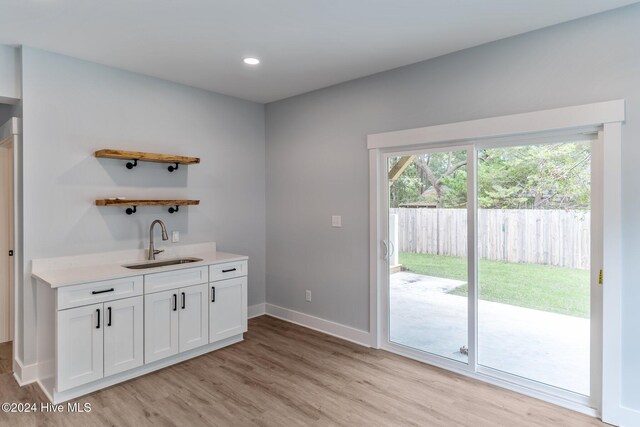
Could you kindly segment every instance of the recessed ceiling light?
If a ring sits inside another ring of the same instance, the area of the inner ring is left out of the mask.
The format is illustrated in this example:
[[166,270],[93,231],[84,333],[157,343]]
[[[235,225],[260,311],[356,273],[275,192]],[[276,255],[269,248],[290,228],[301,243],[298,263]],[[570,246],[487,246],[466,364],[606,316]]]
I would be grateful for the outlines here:
[[260,62],[261,61],[257,58],[251,57],[247,57],[243,59],[243,61],[244,63],[250,65],[258,65]]

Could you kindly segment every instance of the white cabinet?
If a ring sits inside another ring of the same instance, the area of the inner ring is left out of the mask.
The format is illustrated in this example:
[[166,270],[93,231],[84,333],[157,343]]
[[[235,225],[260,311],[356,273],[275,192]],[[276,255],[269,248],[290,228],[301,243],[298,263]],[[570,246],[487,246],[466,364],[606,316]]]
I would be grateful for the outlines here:
[[149,363],[204,345],[208,343],[208,325],[207,284],[203,284],[145,295],[145,363]]
[[58,311],[57,317],[57,359],[58,363],[57,390],[62,391],[97,380],[101,378],[141,366],[143,362],[143,296]]
[[240,341],[247,330],[247,259],[231,261],[224,262],[151,272],[78,284],[79,280],[51,289],[51,284],[38,277],[38,326],[39,376],[42,386],[54,401],[63,401],[86,393]]
[[57,312],[57,361],[58,365],[57,384],[57,391],[63,391],[99,379],[103,377],[103,333],[104,329],[103,314],[103,303],[86,306]]
[[181,305],[179,312],[179,348],[180,352],[186,351],[209,343],[209,329],[208,300],[208,288],[207,284],[203,284],[180,289]]
[[145,346],[145,363],[149,363],[178,353],[179,349],[178,334],[178,289],[145,295],[145,315],[144,338]]
[[59,310],[119,299],[133,297],[143,294],[143,276],[132,277],[103,281],[64,287],[57,291],[57,308]]
[[108,376],[144,365],[143,364],[143,296],[130,298],[104,303],[104,375]]
[[211,265],[209,268],[209,281],[212,282],[216,281],[229,279],[243,276],[247,276],[248,265],[248,261],[244,260],[243,261],[231,262],[219,264]]
[[210,283],[209,322],[209,342],[214,342],[240,334],[247,331],[247,277],[241,277],[232,279]]
[[200,284],[206,284],[208,281],[208,267],[205,266],[201,267],[197,267],[157,273],[148,274],[144,276],[144,290],[145,294],[163,291]]

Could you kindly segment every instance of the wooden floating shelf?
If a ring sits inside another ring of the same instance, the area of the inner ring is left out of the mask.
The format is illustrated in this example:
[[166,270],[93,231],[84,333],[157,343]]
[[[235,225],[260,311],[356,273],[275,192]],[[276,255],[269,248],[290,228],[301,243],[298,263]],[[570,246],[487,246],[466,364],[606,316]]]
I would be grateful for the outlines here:
[[99,206],[176,206],[199,205],[200,201],[198,200],[160,200],[124,199],[120,200],[108,199],[101,199],[96,201],[96,205]]
[[200,201],[198,200],[160,200],[138,199],[100,199],[95,202],[97,206],[120,206],[118,207],[126,206],[130,207],[125,211],[129,215],[136,213],[138,206],[170,206],[169,213],[179,212],[179,206],[188,206],[199,205]]
[[167,169],[172,172],[177,169],[180,164],[185,165],[196,164],[200,164],[200,158],[175,155],[171,155],[121,150],[107,149],[103,149],[95,152],[95,157],[100,158],[105,158],[121,160],[129,160],[130,162],[126,164],[127,169],[131,169],[136,166],[138,161],[161,163],[175,164],[175,166],[171,166]]

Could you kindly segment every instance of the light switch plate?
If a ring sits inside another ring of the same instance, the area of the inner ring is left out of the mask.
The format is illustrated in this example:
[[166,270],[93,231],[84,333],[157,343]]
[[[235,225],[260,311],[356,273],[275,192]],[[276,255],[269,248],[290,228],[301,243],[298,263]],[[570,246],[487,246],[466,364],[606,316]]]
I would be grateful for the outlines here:
[[172,231],[171,236],[171,240],[174,244],[175,243],[179,242],[179,231]]
[[333,215],[332,218],[332,227],[342,227],[341,220],[341,216],[337,215]]

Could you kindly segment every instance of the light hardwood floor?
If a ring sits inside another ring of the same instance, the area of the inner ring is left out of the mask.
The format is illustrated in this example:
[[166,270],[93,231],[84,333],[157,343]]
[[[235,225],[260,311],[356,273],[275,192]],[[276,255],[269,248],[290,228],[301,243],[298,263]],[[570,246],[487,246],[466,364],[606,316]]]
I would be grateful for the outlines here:
[[[100,391],[75,401],[92,404],[92,412],[83,414],[0,414],[0,425],[5,426],[210,426],[320,426],[331,425],[364,426],[605,426],[596,419],[382,351],[369,349],[267,316],[251,319],[244,342]],[[11,346],[3,343],[0,347],[0,402],[47,402],[37,385],[18,386],[10,373]]]

